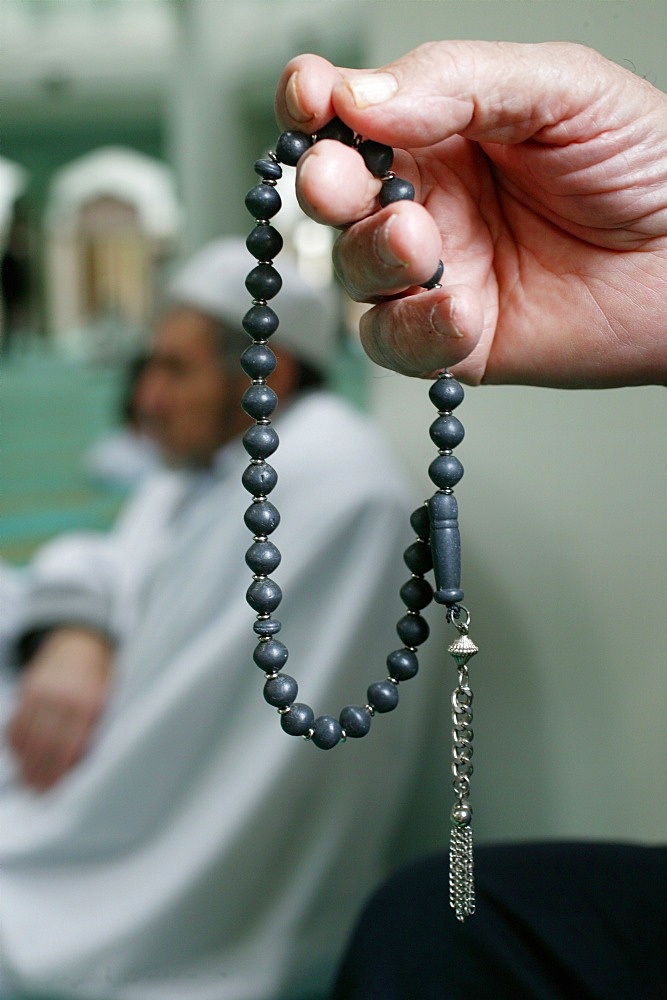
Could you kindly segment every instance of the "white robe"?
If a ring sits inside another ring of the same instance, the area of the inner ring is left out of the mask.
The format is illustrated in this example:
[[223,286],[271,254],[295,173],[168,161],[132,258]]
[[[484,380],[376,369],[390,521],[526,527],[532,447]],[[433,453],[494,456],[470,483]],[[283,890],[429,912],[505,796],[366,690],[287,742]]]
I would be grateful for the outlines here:
[[[326,752],[281,731],[279,715],[262,700],[263,676],[252,660],[254,615],[244,598],[252,577],[243,556],[252,539],[242,516],[251,499],[239,483],[249,459],[238,441],[223,450],[213,473],[160,473],[150,478],[107,536],[84,535],[53,542],[34,563],[20,628],[68,617],[103,626],[118,639],[114,691],[90,753],[54,790],[39,795],[8,779],[0,789],[0,970],[21,989],[89,1000],[266,1000],[305,993],[327,982],[357,908],[391,863],[390,848],[430,735],[425,722],[440,677],[424,672],[401,687],[397,711],[373,718],[370,734]],[[367,684],[387,677],[386,654],[400,646],[394,623],[405,612],[397,591],[409,575],[400,555],[413,536],[406,516],[421,498],[407,495],[401,475],[382,438],[366,419],[329,393],[314,393],[293,404],[276,424],[282,441],[275,459],[280,481],[271,497],[284,518],[272,538],[284,556],[273,576],[285,595],[277,612],[291,656],[284,670],[299,681],[299,696],[319,714],[337,714],[345,703],[365,705]]]

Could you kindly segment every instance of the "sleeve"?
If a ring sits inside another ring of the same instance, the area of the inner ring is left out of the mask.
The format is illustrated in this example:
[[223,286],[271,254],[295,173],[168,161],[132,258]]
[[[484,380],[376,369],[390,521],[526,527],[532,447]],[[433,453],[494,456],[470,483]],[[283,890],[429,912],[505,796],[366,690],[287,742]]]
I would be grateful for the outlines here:
[[19,647],[30,653],[44,633],[61,625],[80,625],[94,630],[116,643],[127,626],[127,607],[145,571],[148,556],[158,548],[169,506],[173,499],[173,476],[158,474],[123,507],[115,527],[107,533],[85,532],[62,535],[42,547],[30,567],[19,622]]

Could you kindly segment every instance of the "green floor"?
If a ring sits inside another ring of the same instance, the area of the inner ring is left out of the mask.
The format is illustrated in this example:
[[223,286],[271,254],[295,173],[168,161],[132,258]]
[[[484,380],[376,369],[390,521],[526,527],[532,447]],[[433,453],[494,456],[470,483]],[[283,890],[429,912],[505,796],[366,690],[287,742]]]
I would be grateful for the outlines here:
[[92,483],[83,470],[82,459],[87,448],[114,423],[116,406],[122,374],[117,368],[93,365],[72,361],[41,349],[1,360],[0,377],[0,557],[14,564],[24,563],[41,543],[62,531],[103,528],[111,524],[122,498]]

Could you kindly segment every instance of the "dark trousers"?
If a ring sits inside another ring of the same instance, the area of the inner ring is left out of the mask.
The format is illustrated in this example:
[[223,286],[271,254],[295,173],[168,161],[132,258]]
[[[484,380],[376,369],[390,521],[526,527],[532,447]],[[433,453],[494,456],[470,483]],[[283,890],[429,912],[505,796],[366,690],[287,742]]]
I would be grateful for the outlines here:
[[446,854],[424,859],[398,872],[372,897],[358,921],[339,971],[334,1000],[665,1000],[667,996],[667,848],[595,843],[535,843],[477,847],[475,851],[476,913],[461,924],[448,904],[448,859]]

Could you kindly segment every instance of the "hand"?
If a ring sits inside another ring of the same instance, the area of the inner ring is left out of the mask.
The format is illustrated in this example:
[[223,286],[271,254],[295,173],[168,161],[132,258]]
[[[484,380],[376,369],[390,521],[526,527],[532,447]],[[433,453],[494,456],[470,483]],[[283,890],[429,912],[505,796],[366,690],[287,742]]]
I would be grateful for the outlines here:
[[94,727],[106,703],[110,687],[111,651],[109,643],[100,635],[85,629],[68,627],[56,630],[45,640],[32,660],[25,668],[19,689],[18,704],[8,728],[9,743],[18,760],[21,776],[25,783],[37,790],[44,791],[55,785],[81,758],[88,748]]
[[[334,252],[335,266],[353,299],[378,303],[361,320],[362,343],[373,361],[409,375],[429,375],[449,364],[463,381],[581,387],[660,383],[667,379],[667,96],[625,69],[580,46],[563,43],[533,45],[473,42],[427,43],[380,70],[341,70],[313,54],[296,57],[283,71],[275,105],[280,126],[313,133],[336,114],[362,136],[396,147],[393,171],[415,185],[416,200],[378,208],[380,181],[370,176],[357,152],[332,141],[317,143],[298,163],[298,194],[304,210],[319,221],[344,228]],[[431,278],[440,257],[445,262],[441,288],[426,292],[413,287]]]

